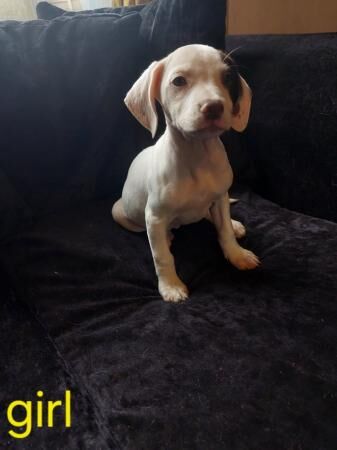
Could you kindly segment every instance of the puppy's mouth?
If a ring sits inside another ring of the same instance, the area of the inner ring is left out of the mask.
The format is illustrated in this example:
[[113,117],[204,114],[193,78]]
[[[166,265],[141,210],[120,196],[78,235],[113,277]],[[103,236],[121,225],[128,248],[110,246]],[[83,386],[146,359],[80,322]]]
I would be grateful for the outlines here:
[[230,128],[226,124],[226,120],[223,118],[214,119],[210,120],[208,119],[202,118],[194,123],[192,127],[177,127],[180,131],[186,138],[195,139],[207,139],[211,138],[218,137]]
[[218,137],[226,131],[226,130],[223,126],[219,127],[218,125],[214,124],[207,124],[189,131],[184,131],[183,133],[186,137],[194,139],[209,139],[211,138]]
[[196,132],[202,134],[208,134],[213,135],[215,136],[220,135],[225,132],[227,128],[223,120],[221,119],[218,119],[214,120],[208,120],[204,122],[197,128]]
[[220,126],[216,124],[209,124],[200,128],[198,131],[202,132],[204,131],[217,133],[221,133],[225,131],[225,127],[224,126]]

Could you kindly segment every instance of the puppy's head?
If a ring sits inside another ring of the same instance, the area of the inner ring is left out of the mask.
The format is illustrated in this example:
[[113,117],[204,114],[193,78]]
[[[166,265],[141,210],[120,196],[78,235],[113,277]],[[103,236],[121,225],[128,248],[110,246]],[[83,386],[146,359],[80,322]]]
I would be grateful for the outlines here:
[[127,107],[142,125],[151,131],[153,138],[156,132],[158,121],[156,107],[156,99],[161,103],[168,124],[180,131],[184,136],[203,139],[218,136],[231,128],[240,131],[244,130],[248,121],[251,102],[251,91],[245,80],[240,76],[231,58],[222,52],[208,46],[195,44],[179,48],[162,60],[151,64],[131,88],[125,99]]

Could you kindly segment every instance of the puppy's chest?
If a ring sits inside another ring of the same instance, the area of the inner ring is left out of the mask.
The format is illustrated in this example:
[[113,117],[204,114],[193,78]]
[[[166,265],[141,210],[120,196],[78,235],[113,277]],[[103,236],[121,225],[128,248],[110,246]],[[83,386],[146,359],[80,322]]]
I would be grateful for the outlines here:
[[196,173],[191,177],[187,177],[180,180],[171,186],[171,200],[174,204],[175,220],[180,224],[185,224],[194,222],[200,220],[208,214],[209,209],[216,200],[227,192],[232,182],[232,172],[230,168],[225,171],[200,171]]
[[189,205],[196,206],[215,201],[220,196],[224,194],[228,188],[228,181],[226,176],[221,177],[205,172],[206,173],[201,173],[194,177],[186,180],[184,180],[177,184],[176,189],[177,193],[179,193],[179,198],[178,203],[182,207],[186,207]]

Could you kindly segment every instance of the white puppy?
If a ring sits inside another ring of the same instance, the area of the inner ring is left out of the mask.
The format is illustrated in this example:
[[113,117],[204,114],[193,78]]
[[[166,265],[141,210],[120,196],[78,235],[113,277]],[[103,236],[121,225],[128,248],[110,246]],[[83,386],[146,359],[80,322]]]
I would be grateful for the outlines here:
[[211,47],[203,45],[188,45],[178,49],[160,61],[152,63],[131,88],[125,99],[126,105],[139,122],[155,136],[157,127],[156,99],[161,105],[165,115],[167,127],[164,133],[155,144],[139,153],[131,164],[122,194],[122,198],[115,203],[112,210],[114,220],[130,231],[147,231],[158,280],[159,291],[165,301],[177,302],[188,298],[188,289],[177,275],[173,256],[170,251],[171,229],[206,218],[214,223],[224,255],[237,269],[254,269],[260,262],[255,255],[238,244],[236,238],[245,235],[245,230],[241,222],[231,221],[228,190],[232,183],[233,174],[223,145],[218,136],[231,128],[243,132],[248,122],[251,100],[251,91],[244,79],[239,75],[230,57]]

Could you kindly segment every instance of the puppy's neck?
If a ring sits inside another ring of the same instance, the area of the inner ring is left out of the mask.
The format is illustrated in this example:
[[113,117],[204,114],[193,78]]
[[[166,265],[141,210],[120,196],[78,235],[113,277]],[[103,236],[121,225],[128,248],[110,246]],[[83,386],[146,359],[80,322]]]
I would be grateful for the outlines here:
[[171,152],[173,152],[182,157],[186,157],[191,158],[195,161],[199,159],[206,159],[212,152],[220,150],[224,151],[223,146],[218,136],[203,139],[195,138],[187,136],[168,123],[163,137],[166,142],[166,147]]

